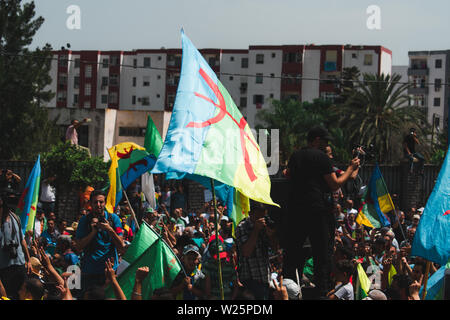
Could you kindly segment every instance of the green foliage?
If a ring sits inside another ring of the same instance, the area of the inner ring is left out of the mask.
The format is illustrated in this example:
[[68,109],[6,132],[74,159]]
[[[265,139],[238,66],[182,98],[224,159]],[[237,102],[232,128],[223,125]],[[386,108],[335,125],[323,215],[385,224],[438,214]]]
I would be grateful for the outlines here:
[[[346,102],[336,107],[340,112],[339,125],[348,132],[347,138],[350,144],[367,146],[373,144],[377,152],[378,162],[383,163],[391,163],[402,155],[402,143],[404,134],[412,127],[416,128],[423,145],[427,147],[426,139],[429,129],[424,113],[420,108],[409,106],[405,107],[401,105],[407,103],[409,98],[406,93],[409,84],[399,85],[400,75],[381,75],[363,74],[363,80],[358,80],[354,89],[347,92]],[[429,150],[423,150],[426,155]]]
[[44,22],[42,17],[35,18],[35,6],[33,1],[24,3],[20,0],[0,1],[0,109],[2,113],[0,120],[0,151],[3,159],[22,160],[28,160],[35,159],[36,155],[49,150],[51,146],[59,141],[59,133],[55,121],[48,120],[47,111],[40,105],[51,100],[54,95],[51,91],[44,91],[45,87],[52,82],[49,73],[51,66],[51,46],[47,44],[44,48],[31,51],[27,48],[32,42],[34,36]]
[[330,110],[331,103],[317,98],[313,103],[305,102],[303,103],[296,100],[290,99],[281,101],[277,100],[272,100],[272,104],[271,108],[264,110],[260,110],[257,114],[257,118],[265,123],[255,128],[257,129],[261,127],[268,129],[279,129],[280,145],[280,160],[282,164],[286,163],[293,152],[301,146],[306,144],[306,138],[308,130],[315,125],[319,125],[328,126],[333,120]]
[[95,188],[102,188],[108,183],[108,173],[109,163],[103,161],[102,157],[90,157],[86,151],[73,145],[69,142],[60,143],[52,147],[51,151],[43,155],[43,165],[47,177],[55,176],[54,186],[57,188],[64,185],[77,190],[84,190],[87,186],[91,186]]

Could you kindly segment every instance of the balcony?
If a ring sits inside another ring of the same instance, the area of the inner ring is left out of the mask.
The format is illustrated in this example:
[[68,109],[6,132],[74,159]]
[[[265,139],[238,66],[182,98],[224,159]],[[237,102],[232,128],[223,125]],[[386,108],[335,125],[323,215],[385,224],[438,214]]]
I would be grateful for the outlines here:
[[415,95],[427,95],[429,90],[430,89],[426,86],[421,86],[423,87],[409,88],[408,90],[408,94]]
[[427,67],[423,67],[413,66],[412,68],[408,68],[408,73],[407,71],[408,76],[428,76],[429,72],[429,70]]

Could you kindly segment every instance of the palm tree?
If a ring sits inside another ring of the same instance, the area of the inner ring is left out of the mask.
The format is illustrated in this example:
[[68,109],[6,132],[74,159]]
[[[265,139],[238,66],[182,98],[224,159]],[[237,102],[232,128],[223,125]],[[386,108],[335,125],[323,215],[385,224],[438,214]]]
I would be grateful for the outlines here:
[[345,104],[339,106],[341,113],[340,125],[350,129],[349,140],[352,144],[357,144],[365,146],[373,144],[378,154],[378,162],[391,162],[395,157],[397,151],[401,152],[401,137],[407,129],[414,126],[424,133],[428,128],[422,129],[421,126],[427,123],[424,113],[420,108],[416,107],[408,106],[409,96],[405,93],[410,84],[398,84],[401,76],[397,74],[391,75],[383,75],[363,74],[363,80],[357,80],[356,85]]

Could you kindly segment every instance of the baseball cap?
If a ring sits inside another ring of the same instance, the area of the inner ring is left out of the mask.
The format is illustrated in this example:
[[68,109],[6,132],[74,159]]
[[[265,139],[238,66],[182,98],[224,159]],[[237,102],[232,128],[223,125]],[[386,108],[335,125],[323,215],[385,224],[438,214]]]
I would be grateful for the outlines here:
[[149,207],[146,209],[146,213],[153,213],[154,211],[155,210],[151,207]]
[[319,126],[316,126],[309,130],[307,137],[308,142],[309,141],[313,141],[316,137],[318,137],[324,140],[330,141],[334,140],[333,139],[329,134],[328,130],[323,127]]
[[199,249],[196,245],[190,244],[186,245],[183,249],[183,255],[185,255],[189,253],[190,252],[194,252],[198,255],[200,255],[199,250]]
[[420,220],[420,215],[416,215],[418,214],[414,215],[413,214],[413,219],[417,219]]
[[301,293],[299,285],[294,281],[290,279],[283,279],[283,286],[285,286],[288,294],[289,300],[299,300],[300,293]]
[[385,294],[380,290],[376,289],[374,289],[369,292],[367,297],[362,300],[387,300],[387,298]]

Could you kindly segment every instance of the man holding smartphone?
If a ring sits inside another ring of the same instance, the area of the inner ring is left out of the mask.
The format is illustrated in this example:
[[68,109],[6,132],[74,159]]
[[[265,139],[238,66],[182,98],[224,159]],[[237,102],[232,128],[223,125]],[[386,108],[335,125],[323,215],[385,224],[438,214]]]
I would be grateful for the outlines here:
[[105,264],[108,259],[113,259],[114,263],[113,269],[116,270],[118,265],[118,251],[121,252],[124,248],[122,224],[119,217],[115,214],[105,211],[106,195],[102,190],[96,190],[91,193],[90,199],[92,210],[88,215],[82,217],[79,222],[75,238],[77,249],[81,252],[82,250],[84,254],[81,261],[82,283],[82,291],[93,285],[103,285],[105,281]]

